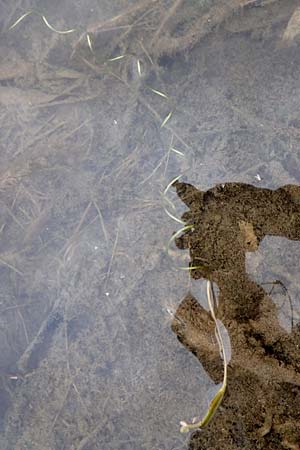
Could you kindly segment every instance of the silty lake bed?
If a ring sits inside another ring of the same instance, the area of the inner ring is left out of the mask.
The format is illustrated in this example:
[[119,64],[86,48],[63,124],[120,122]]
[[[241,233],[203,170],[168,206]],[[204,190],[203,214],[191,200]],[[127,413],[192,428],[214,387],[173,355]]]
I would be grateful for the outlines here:
[[[1,1],[0,84],[1,155],[0,188],[0,334],[0,448],[7,450],[60,450],[291,449],[299,448],[300,343],[299,330],[299,242],[300,230],[299,157],[300,129],[299,106],[299,7],[296,1],[169,1],[165,0],[64,2]],[[218,299],[215,312],[229,333],[231,348],[226,394],[212,421],[200,432],[180,434],[180,422],[204,416],[223,378],[223,365],[207,303],[206,280],[212,280]],[[186,226],[194,227],[173,235]]]

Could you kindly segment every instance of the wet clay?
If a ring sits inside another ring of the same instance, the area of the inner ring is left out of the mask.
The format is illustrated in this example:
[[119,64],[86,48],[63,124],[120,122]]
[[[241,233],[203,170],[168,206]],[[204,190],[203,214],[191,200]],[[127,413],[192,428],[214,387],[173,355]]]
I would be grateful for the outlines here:
[[[207,428],[192,435],[190,449],[300,449],[300,415],[299,411],[300,391],[300,331],[298,326],[293,326],[290,334],[279,324],[276,307],[271,298],[263,288],[249,278],[245,268],[246,253],[255,251],[264,237],[268,235],[285,237],[292,240],[300,240],[300,186],[288,185],[273,191],[240,183],[225,183],[203,193],[188,183],[175,182],[178,197],[190,208],[182,217],[185,222],[194,226],[175,241],[179,249],[189,249],[191,261],[191,276],[195,279],[206,278],[217,284],[219,291],[217,314],[229,331],[232,349],[227,394],[216,416]],[[222,367],[217,346],[213,345],[211,337],[214,329],[214,323],[210,315],[189,293],[184,299],[176,312],[172,327],[182,343],[199,358],[204,367],[215,382],[222,381]]]

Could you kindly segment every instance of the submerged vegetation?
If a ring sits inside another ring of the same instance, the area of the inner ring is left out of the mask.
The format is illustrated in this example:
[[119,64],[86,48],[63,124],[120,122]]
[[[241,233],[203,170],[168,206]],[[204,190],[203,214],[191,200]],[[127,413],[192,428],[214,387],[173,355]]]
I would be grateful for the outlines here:
[[[82,33],[75,44],[74,52],[85,46],[89,49],[91,53],[99,59],[99,53],[104,51],[103,45],[104,41],[106,45],[105,51],[111,54],[107,57],[110,61],[122,59],[126,56],[137,58],[138,75],[142,75],[141,65],[146,67],[148,62],[152,65],[155,59],[190,50],[209,33],[233,15],[241,12],[245,9],[257,7],[262,8],[276,2],[278,0],[229,0],[222,2],[217,2],[206,0],[199,2],[179,0],[175,0],[171,6],[166,0],[140,0],[123,12],[108,20],[93,24],[83,31],[79,26],[65,30],[59,30],[51,24],[45,16],[38,11],[30,10],[23,14],[9,26],[9,30],[13,29],[29,16],[34,15],[41,17],[46,26],[52,31],[59,34]],[[298,29],[299,21],[299,8],[296,8],[282,36],[282,42],[290,45],[299,35]],[[158,90],[154,90],[158,95],[167,96]]]
[[207,281],[207,297],[210,313],[215,325],[215,335],[219,347],[220,355],[223,361],[224,369],[223,381],[210,403],[207,411],[203,418],[194,418],[190,424],[182,420],[180,424],[181,425],[180,432],[182,433],[186,433],[192,430],[204,428],[205,426],[209,424],[217,411],[223,399],[227,385],[227,367],[231,359],[231,344],[228,332],[224,325],[215,315],[215,301],[210,281]]
[[[8,153],[21,163],[3,173],[0,179],[0,192],[6,194],[0,231],[5,247],[0,254],[0,265],[14,289],[3,297],[3,314],[15,313],[11,320],[18,325],[16,335],[23,339],[8,354],[18,354],[18,374],[12,373],[10,380],[20,379],[20,403],[16,408],[18,418],[24,416],[25,431],[19,447],[30,447],[36,425],[26,414],[29,394],[37,415],[50,425],[50,432],[39,440],[50,448],[61,447],[61,439],[78,449],[118,445],[98,438],[108,416],[117,418],[107,425],[108,437],[121,435],[128,413],[125,406],[133,403],[125,397],[134,385],[142,396],[145,374],[141,366],[148,354],[141,353],[127,365],[126,381],[119,377],[126,339],[136,325],[130,322],[130,333],[126,321],[127,308],[139,324],[132,340],[140,341],[140,330],[145,330],[147,306],[157,300],[156,281],[149,286],[142,277],[159,263],[162,214],[155,224],[153,215],[145,231],[143,211],[156,208],[161,211],[161,187],[168,183],[162,194],[163,207],[168,216],[182,226],[168,241],[167,253],[172,256],[172,246],[190,250],[190,265],[177,268],[189,271],[192,279],[208,278],[206,294],[209,310],[204,312],[193,298],[184,299],[178,310],[168,312],[178,323],[172,328],[185,346],[197,356],[215,383],[216,389],[204,413],[188,422],[181,421],[181,433],[204,429],[194,448],[201,448],[211,429],[206,428],[223,402],[227,412],[211,424],[215,429],[212,446],[217,450],[231,442],[233,448],[255,448],[257,439],[261,449],[297,448],[297,416],[293,405],[299,401],[299,336],[292,320],[292,337],[279,327],[270,296],[238,269],[245,266],[245,252],[256,252],[267,221],[254,222],[263,209],[279,222],[268,222],[269,230],[289,234],[292,223],[296,230],[298,217],[295,205],[298,201],[297,189],[283,189],[273,195],[263,192],[247,194],[245,198],[256,198],[248,209],[256,213],[250,218],[240,217],[231,201],[243,195],[243,186],[225,184],[204,193],[181,182],[176,170],[168,177],[168,163],[180,161],[180,174],[187,171],[192,142],[202,149],[205,163],[219,153],[216,145],[211,153],[210,142],[224,133],[231,138],[228,121],[223,129],[216,111],[223,104],[240,117],[235,126],[239,135],[248,128],[271,130],[281,143],[286,129],[281,124],[252,116],[230,103],[236,86],[247,89],[247,80],[240,83],[240,66],[222,93],[222,102],[217,101],[209,111],[209,121],[204,122],[198,95],[194,116],[179,124],[176,94],[190,91],[180,83],[168,84],[163,79],[179,56],[184,55],[192,74],[192,60],[187,57],[195,46],[221,25],[230,30],[230,17],[238,21],[242,13],[275,4],[276,0],[189,1],[140,0],[116,16],[85,28],[54,26],[48,16],[35,11],[28,11],[6,27],[9,37],[21,26],[31,27],[31,21],[38,19],[55,35],[70,35],[73,71],[63,67],[51,75],[47,85],[48,72],[31,73],[32,66],[23,65],[35,83],[23,104],[20,100],[24,82],[22,73],[19,87],[15,87],[12,74],[3,75],[4,86],[11,95],[1,97],[4,106],[23,105],[8,114],[23,118],[19,148],[8,147]],[[291,47],[299,38],[299,9],[291,6],[289,16],[277,37],[276,45]],[[216,91],[208,69],[209,82],[194,86],[203,96],[205,105],[213,99]],[[171,187],[176,187],[179,196],[191,210],[180,216],[169,196]],[[278,197],[288,199],[285,206],[293,215],[281,218],[272,211]],[[70,102],[75,113],[68,129],[66,109],[56,116],[52,111],[55,105],[66,108]],[[38,326],[32,327],[25,310],[35,304],[42,308],[35,318]],[[37,127],[26,142],[30,119],[20,110],[28,108]],[[142,107],[154,117],[152,130],[140,117]],[[291,149],[299,136],[296,119],[292,137],[287,137]],[[161,171],[162,175],[156,198],[151,183]],[[222,223],[224,209],[228,219],[236,218],[237,227]],[[133,419],[134,431],[143,429],[142,416]],[[266,194],[270,201],[257,211],[256,203]],[[201,129],[202,142],[190,137],[192,130]],[[213,283],[220,287],[219,304],[214,297]],[[236,411],[241,411],[241,428],[236,430]],[[201,54],[201,67],[206,67],[210,57]],[[63,344],[51,353],[52,342],[59,343],[62,336]],[[22,404],[22,379],[28,383]],[[11,435],[15,440],[18,432],[11,421]],[[220,137],[221,159],[227,149]],[[212,181],[208,170],[203,176],[207,184]],[[221,197],[233,187],[238,189],[226,198]],[[82,116],[76,105],[85,101]],[[126,441],[131,448],[141,443],[137,434],[137,443]],[[76,138],[79,131],[85,133],[83,142]],[[148,298],[144,306],[138,289]],[[55,370],[48,366],[48,350]],[[49,139],[46,147],[34,146]],[[35,172],[35,183],[26,183]],[[241,440],[232,444],[232,434]],[[40,92],[36,85],[36,78],[42,85]],[[228,441],[217,440],[223,433]],[[173,386],[164,386],[168,395]],[[149,441],[148,448],[159,448]],[[210,339],[214,332],[217,345]],[[15,295],[19,301],[9,303]],[[200,77],[197,66],[194,77]],[[227,237],[232,228],[236,234]],[[43,267],[40,262],[46,252]],[[7,133],[9,143],[12,132]]]

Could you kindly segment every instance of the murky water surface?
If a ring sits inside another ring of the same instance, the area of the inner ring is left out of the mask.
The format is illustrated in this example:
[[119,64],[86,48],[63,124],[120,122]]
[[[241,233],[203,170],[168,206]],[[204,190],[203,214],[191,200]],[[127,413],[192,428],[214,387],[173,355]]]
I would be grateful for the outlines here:
[[[300,88],[299,11],[297,1],[173,1],[165,0],[58,2],[26,0],[0,3],[1,42],[0,47],[0,286],[0,448],[8,450],[73,450],[278,449],[299,449],[299,418],[294,407],[300,400],[299,265],[300,212],[299,159],[300,132],[299,103]],[[180,434],[180,422],[204,418],[218,389],[226,384],[226,394],[212,421],[200,433]],[[208,303],[206,280],[212,281],[216,298],[213,308]],[[227,362],[226,338],[230,336],[231,358]],[[213,315],[223,324],[219,337]],[[224,366],[229,368],[224,384]]]

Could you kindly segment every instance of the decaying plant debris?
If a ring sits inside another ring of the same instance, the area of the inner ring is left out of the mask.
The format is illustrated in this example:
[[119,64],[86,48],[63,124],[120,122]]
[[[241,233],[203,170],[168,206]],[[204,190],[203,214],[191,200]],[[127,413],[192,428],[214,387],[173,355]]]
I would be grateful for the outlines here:
[[95,24],[87,29],[76,44],[76,48],[83,45],[87,46],[89,38],[93,43],[93,48],[101,47],[105,41],[109,45],[105,48],[113,53],[132,55],[149,59],[172,55],[191,49],[218,26],[235,14],[242,13],[243,9],[258,7],[262,8],[277,1],[275,0],[229,0],[222,2],[198,2],[182,0],[171,2],[160,0],[145,0],[138,2],[129,9],[105,22]]
[[291,17],[283,34],[282,39],[282,45],[285,45],[290,46],[299,35],[300,33],[300,7],[299,7],[297,8],[296,8]]
[[[297,63],[289,64],[275,58],[278,44],[295,10],[295,3],[270,0],[234,1],[138,0],[126,11],[123,0],[105,22],[100,13],[94,25],[74,28],[72,13],[55,17],[29,14],[20,21],[25,12],[16,5],[7,16],[0,48],[1,166],[0,174],[1,242],[0,254],[1,298],[1,362],[0,417],[6,429],[0,437],[1,448],[61,449],[63,445],[78,450],[126,447],[140,449],[142,440],[148,448],[161,448],[168,430],[160,426],[155,434],[144,419],[147,413],[152,426],[153,411],[162,408],[156,417],[167,423],[165,414],[178,410],[179,403],[164,407],[177,391],[172,383],[179,371],[169,372],[158,389],[167,400],[151,395],[156,404],[142,416],[148,403],[143,383],[145,375],[152,390],[157,359],[144,370],[158,341],[152,341],[152,331],[157,331],[162,315],[159,302],[170,295],[170,285],[176,298],[179,282],[172,272],[169,286],[165,280],[171,264],[164,259],[164,244],[169,235],[162,210],[161,191],[169,183],[168,171],[173,162],[170,155],[178,157],[180,172],[194,169],[209,184],[211,172],[222,173],[223,155],[228,159],[228,176],[249,176],[248,168],[260,154],[240,150],[239,135],[253,130],[268,141],[288,148],[289,161],[283,151],[283,164],[294,167],[299,136],[298,110],[278,119],[270,114],[273,103],[261,117],[254,112],[258,86],[269,92],[263,83],[268,66],[285,66],[277,86],[288,85],[293,79],[286,67],[299,73]],[[299,403],[297,376],[280,358],[283,345],[286,356],[289,343],[277,335],[276,357],[259,353],[270,352],[271,332],[264,341],[259,332],[268,324],[254,322],[250,334],[244,323],[238,325],[239,334],[233,333],[237,302],[228,302],[221,318],[233,339],[233,357],[228,369],[228,391],[214,421],[200,436],[192,437],[191,448],[203,448],[203,440],[214,439],[214,448],[256,448],[271,449],[296,448],[295,404]],[[181,319],[172,327],[184,344],[193,351],[216,382],[222,381],[223,368],[218,349],[212,339],[215,323],[193,298],[187,295],[176,314]],[[237,229],[244,249],[255,251],[260,240],[252,223],[241,217]],[[240,40],[256,59],[248,78],[244,54],[230,46]],[[223,62],[226,66],[226,87],[215,77]],[[166,371],[173,369],[172,354],[166,353],[161,363]],[[215,52],[230,36],[225,61]],[[234,350],[249,344],[251,348],[244,359]],[[181,103],[183,92],[187,99],[191,89],[194,95],[188,106]],[[206,268],[207,261],[194,260],[194,269]],[[146,343],[141,338],[146,324],[151,332]],[[242,401],[252,395],[256,400],[255,408]],[[224,295],[229,298],[233,289],[226,290],[224,280],[220,279]],[[134,354],[126,367],[115,367]],[[266,299],[264,313],[274,312]],[[167,440],[166,448],[182,448],[178,442],[172,446]],[[174,427],[175,439],[179,434],[178,419]],[[219,58],[219,67],[211,58],[212,53]],[[269,385],[269,392],[262,378],[262,370]],[[137,394],[133,405],[131,394],[133,388]],[[256,69],[263,67],[263,79]],[[172,64],[177,64],[178,73],[172,70]],[[246,420],[234,421],[239,414]],[[290,101],[289,92],[281,97]],[[261,39],[268,31],[270,39]],[[181,65],[188,75],[181,75]],[[210,433],[215,426],[220,433]],[[244,288],[256,286],[245,283]]]

